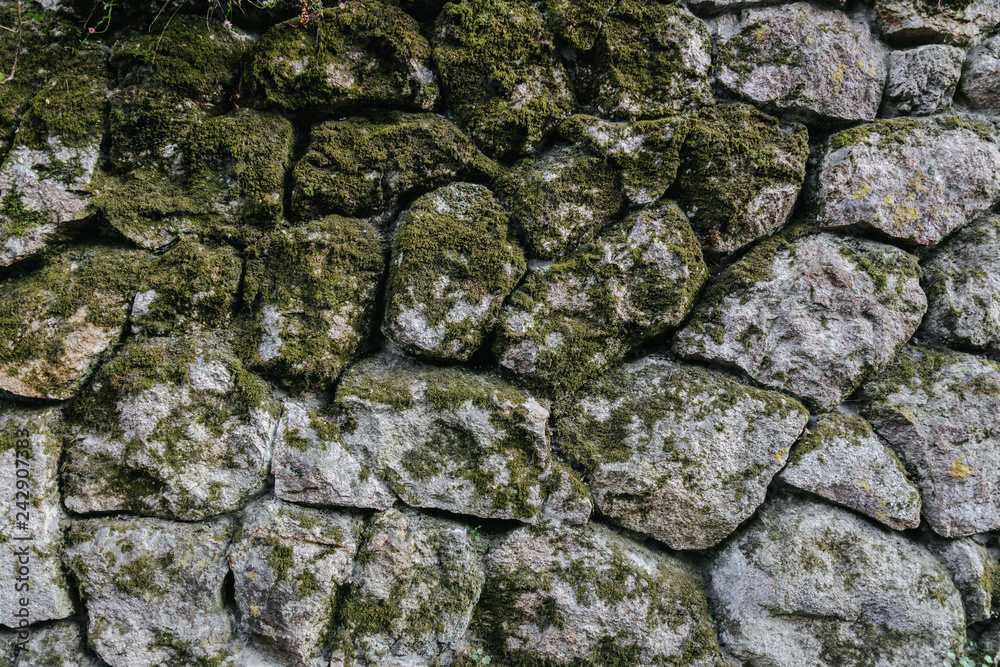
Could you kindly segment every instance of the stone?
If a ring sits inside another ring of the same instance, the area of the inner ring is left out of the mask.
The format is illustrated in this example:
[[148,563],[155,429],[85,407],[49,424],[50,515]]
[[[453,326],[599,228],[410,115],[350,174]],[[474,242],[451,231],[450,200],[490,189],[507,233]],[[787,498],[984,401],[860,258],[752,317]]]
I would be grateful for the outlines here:
[[487,333],[496,323],[503,302],[527,269],[523,252],[517,243],[507,214],[490,191],[485,186],[463,183],[456,183],[431,192],[417,199],[396,221],[386,289],[386,306],[382,330],[402,351],[434,359],[464,361],[480,348]]
[[886,75],[885,49],[875,37],[867,24],[855,21],[840,12],[798,2],[781,6],[750,9],[718,18],[714,25],[717,41],[716,76],[723,88],[771,113],[778,113],[809,122],[854,122],[874,120],[879,107]]
[[536,159],[525,159],[518,163],[494,185],[500,198],[508,209],[518,227],[530,258],[553,259],[566,255],[574,246],[592,240],[594,234],[617,216],[624,203],[615,168],[606,159],[591,156],[577,146],[560,146]]
[[255,92],[254,103],[261,108],[277,107],[300,112],[333,113],[368,105],[396,106],[425,110],[432,108],[439,95],[437,78],[431,64],[431,47],[421,33],[417,21],[397,7],[375,0],[352,0],[351,5],[342,7],[333,4],[322,10],[308,30],[298,21],[283,21],[268,29],[252,47],[243,77],[244,82]]
[[328,667],[330,654],[326,635],[330,625],[334,624],[335,600],[338,590],[351,573],[364,525],[360,516],[296,506],[267,498],[245,507],[240,522],[240,531],[229,558],[234,580],[235,601],[239,611],[240,629],[250,636],[260,650],[282,664],[297,667]]
[[87,645],[83,628],[75,620],[67,620],[30,628],[30,637],[23,649],[18,651],[16,659],[14,655],[17,637],[12,632],[10,639],[0,635],[0,666],[9,667],[106,667],[106,663],[95,657]]
[[692,121],[682,150],[674,196],[701,240],[706,257],[718,259],[770,234],[785,224],[792,212],[804,179],[809,151],[807,129],[799,124],[785,125],[747,105],[718,105],[701,110]]
[[[717,14],[721,12],[781,3],[770,0],[694,0],[689,3],[689,7],[700,14]],[[847,0],[824,0],[821,4],[842,10],[846,8],[848,4]]]
[[917,528],[920,523],[921,498],[917,489],[907,478],[905,469],[895,454],[878,439],[867,422],[859,416],[835,412],[819,416],[792,451],[787,465],[779,477],[783,482],[864,514],[896,530]]
[[935,117],[928,119],[903,118],[879,121],[840,132],[832,136],[820,161],[815,195],[818,223],[825,228],[859,227],[872,228],[893,239],[916,245],[933,245],[992,205],[1000,195],[1000,148],[993,125],[957,117]]
[[329,390],[362,346],[374,327],[375,303],[386,262],[384,243],[378,230],[370,222],[333,215],[304,224],[275,230],[249,251],[243,286],[243,300],[251,307],[248,320],[240,337],[239,352],[246,365],[272,376],[294,393]]
[[442,85],[455,119],[489,155],[509,159],[524,156],[540,143],[547,132],[571,112],[575,100],[569,80],[541,13],[528,3],[499,0],[463,0],[445,5],[434,25],[434,59],[439,69]]
[[[8,581],[4,595],[0,596],[0,625],[16,629],[20,624],[21,599],[27,596],[30,623],[66,618],[75,612],[60,560],[63,538],[60,522],[64,515],[59,490],[59,467],[62,450],[62,423],[59,409],[50,407],[25,409],[2,402],[0,406],[0,481],[7,494],[0,530],[0,552],[7,565]],[[24,576],[20,582],[14,578]]]
[[660,357],[646,357],[606,373],[554,407],[553,446],[570,465],[582,472],[600,513],[625,527],[649,535],[675,549],[706,549],[725,539],[762,504],[771,479],[786,462],[789,450],[810,417],[806,409],[794,400],[780,394],[743,385],[718,372],[679,364]]
[[889,443],[913,477],[922,495],[923,516],[934,531],[944,537],[959,537],[995,530],[1000,526],[1000,426],[997,420],[1000,409],[1000,364],[968,354],[918,346],[905,346],[885,371],[861,387],[865,415],[879,435]]
[[214,335],[203,334],[180,338],[156,338],[130,341],[112,361],[104,365],[71,405],[69,414],[73,432],[62,470],[65,507],[76,513],[123,511],[144,515],[194,521],[240,508],[265,490],[280,408],[264,382],[243,368],[226,343]]
[[610,10],[615,3],[615,0],[545,0],[542,4],[546,18],[556,38],[576,49],[583,51],[591,51]]
[[582,525],[588,523],[594,508],[594,503],[590,495],[590,491],[577,474],[567,465],[561,462],[558,458],[553,463],[553,471],[546,484],[551,490],[543,504],[541,516],[543,520],[548,521],[567,522]]
[[500,366],[530,386],[554,397],[570,393],[623,358],[629,348],[682,322],[708,275],[697,240],[685,217],[674,202],[667,201],[631,214],[565,260],[534,267],[504,306],[493,349]]
[[723,664],[701,579],[695,570],[675,556],[636,543],[597,523],[579,527],[554,523],[542,531],[524,528],[512,532],[494,548],[487,559],[487,579],[473,619],[472,633],[483,638],[489,653],[500,664],[606,665],[619,664],[639,665],[674,664],[705,666]]
[[404,198],[446,185],[451,181],[490,179],[498,173],[499,167],[477,149],[471,140],[455,125],[440,115],[379,111],[366,115],[317,123],[311,127],[309,148],[293,170],[292,209],[297,218],[306,220],[333,213],[355,216],[383,213],[397,206]]
[[344,621],[340,629],[342,653],[335,652],[332,665],[351,664],[362,667],[452,664],[465,648],[465,635],[474,606],[479,600],[485,577],[483,557],[487,547],[469,527],[453,520],[424,515],[411,510],[391,509],[374,517],[365,543],[358,552],[358,564],[348,583],[349,587],[339,612]]
[[945,540],[928,536],[928,548],[949,571],[956,586],[961,594],[965,608],[966,623],[971,624],[990,620],[995,615],[993,611],[994,604],[1000,608],[1000,598],[996,604],[993,600],[1000,596],[1000,563],[989,553],[988,549],[971,538],[964,538]]
[[224,584],[229,568],[227,555],[231,545],[233,522],[228,516],[202,523],[181,523],[154,518],[97,518],[73,521],[68,528],[65,560],[76,579],[88,611],[88,643],[110,667],[138,667],[156,664],[210,664],[233,667],[240,663],[230,658],[235,637],[233,619],[224,605]]
[[891,51],[888,56],[886,88],[882,103],[882,115],[889,117],[904,115],[924,116],[948,109],[951,104],[962,73],[962,67],[966,57],[964,51],[957,47],[938,44],[932,44],[905,50]]
[[961,81],[960,93],[971,108],[995,112],[1000,111],[1000,55],[1000,34],[985,40],[970,51],[967,58]]
[[589,116],[577,114],[565,120],[559,127],[559,133],[567,140],[581,144],[593,153],[609,160],[619,168],[622,190],[630,205],[636,207],[651,204],[661,197],[675,180],[680,160],[680,150],[689,128],[687,119],[680,115],[660,119],[616,123]]
[[946,346],[985,352],[1000,357],[1000,216],[987,213],[946,239],[923,262],[923,287],[928,299],[928,311],[922,326],[922,333]]
[[837,407],[871,373],[886,365],[916,330],[926,309],[926,299],[919,285],[919,268],[915,258],[902,250],[870,240],[812,233],[807,227],[798,226],[759,245],[722,272],[709,287],[675,340],[674,351],[681,356],[737,367],[761,384],[793,393],[810,407],[824,411]]
[[899,535],[889,532],[845,509],[783,495],[765,504],[755,523],[715,555],[708,571],[708,590],[722,645],[737,660],[780,667],[854,665],[937,664],[948,651],[959,652],[965,641],[965,620],[960,597],[944,567],[924,548]]
[[930,42],[952,44],[963,46],[973,43],[991,30],[1000,20],[1000,3],[996,0],[950,0],[946,2],[937,2],[933,0],[875,0],[876,24],[886,41],[895,45],[905,45]]
[[38,269],[21,277],[12,276],[0,283],[0,389],[21,397],[63,400],[71,398],[94,370],[105,352],[118,340],[126,324],[127,311],[136,287],[149,264],[148,256],[142,252],[100,245],[79,245],[51,257]]

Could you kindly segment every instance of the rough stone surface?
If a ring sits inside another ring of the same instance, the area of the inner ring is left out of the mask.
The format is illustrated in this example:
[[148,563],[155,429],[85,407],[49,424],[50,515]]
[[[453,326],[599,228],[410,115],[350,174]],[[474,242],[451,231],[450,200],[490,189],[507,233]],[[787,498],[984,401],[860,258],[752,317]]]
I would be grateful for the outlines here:
[[876,24],[886,40],[894,44],[907,44],[929,42],[966,45],[979,39],[1000,21],[1000,3],[996,0],[958,0],[946,2],[936,2],[932,0],[875,0]]
[[674,549],[703,549],[713,546],[730,534],[763,503],[767,486],[786,461],[791,446],[808,420],[808,412],[799,403],[782,395],[745,386],[717,372],[648,357],[607,373],[554,408],[554,446],[570,464],[582,471],[600,512],[630,529],[649,534]]
[[914,478],[921,492],[924,517],[935,532],[945,537],[965,536],[997,529],[1000,525],[1000,450],[1000,364],[967,354],[916,346],[906,346],[886,370],[863,387],[866,415],[877,432],[890,444]]
[[482,345],[486,333],[494,326],[505,298],[516,285],[526,270],[524,255],[509,224],[509,217],[490,191],[482,185],[456,183],[419,197],[396,221],[386,289],[386,308],[382,331],[405,352],[435,359],[464,361]]
[[106,667],[106,663],[102,662],[87,645],[84,630],[76,620],[68,620],[31,628],[30,637],[22,650],[14,657],[15,645],[18,641],[12,632],[9,637],[0,634],[0,665],[7,667]]
[[1000,148],[993,125],[957,117],[938,117],[930,119],[904,118],[878,122],[846,130],[833,136],[820,163],[815,194],[818,220],[823,227],[871,227],[892,238],[919,245],[933,245],[950,233],[966,224],[1000,198]]
[[886,88],[882,103],[882,115],[889,117],[904,115],[924,116],[950,108],[961,75],[966,53],[961,49],[953,46],[935,44],[917,47],[912,49],[890,52],[888,58]]
[[969,53],[962,76],[960,93],[972,108],[995,112],[1000,112],[1000,34],[986,40],[977,46]]
[[676,338],[675,351],[682,356],[735,366],[763,385],[787,390],[819,409],[828,410],[839,404],[873,371],[887,364],[917,328],[926,309],[926,299],[919,285],[919,268],[914,257],[896,248],[869,240],[811,233],[799,226],[758,246],[716,278]]
[[949,571],[965,605],[966,623],[970,624],[990,620],[994,615],[994,600],[1000,593],[1000,564],[989,552],[987,548],[970,538],[944,540],[930,538],[928,546]]
[[780,479],[786,483],[867,515],[896,530],[915,528],[920,524],[921,499],[918,490],[907,478],[905,470],[894,453],[880,442],[867,422],[859,416],[840,413],[831,413],[819,416],[793,450],[786,467],[780,474]]
[[850,19],[840,12],[800,2],[773,8],[749,9],[719,18],[715,23],[717,39],[716,76],[725,89],[767,110],[795,116],[804,120],[853,122],[874,120],[878,110],[886,77],[885,48],[874,38],[868,25]]
[[944,567],[924,549],[844,509],[788,496],[766,503],[754,524],[717,554],[709,570],[709,590],[723,648],[742,662],[780,667],[855,665],[938,664],[947,651],[960,651],[965,641],[965,621],[960,597]]

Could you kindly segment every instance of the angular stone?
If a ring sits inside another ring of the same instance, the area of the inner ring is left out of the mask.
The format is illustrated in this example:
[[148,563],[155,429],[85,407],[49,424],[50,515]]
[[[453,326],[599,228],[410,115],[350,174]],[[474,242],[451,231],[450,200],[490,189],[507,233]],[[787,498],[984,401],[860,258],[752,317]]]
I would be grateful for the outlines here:
[[1000,565],[984,546],[969,538],[946,540],[932,538],[928,539],[928,547],[949,571],[956,586],[961,594],[965,607],[966,623],[971,624],[989,620],[994,616],[993,609],[995,604],[1000,608]]
[[875,5],[877,25],[885,40],[892,44],[902,45],[926,42],[937,42],[963,46],[975,41],[994,27],[1000,20],[1000,2],[996,0],[953,0],[946,2],[937,2],[933,0],[876,0]]
[[960,651],[965,641],[965,622],[961,599],[946,570],[927,550],[850,512],[834,506],[785,496],[767,503],[758,514],[757,521],[716,555],[709,569],[709,591],[722,645],[736,658],[748,664],[764,664],[782,667],[860,665],[929,665],[939,663],[947,651]]
[[927,119],[902,118],[888,121],[882,120],[840,132],[831,138],[820,164],[815,193],[818,223],[827,228],[853,227],[874,228],[892,238],[920,245],[933,245],[992,205],[1000,195],[1000,148],[993,125],[955,117]]
[[86,643],[84,630],[76,621],[68,620],[30,628],[30,636],[23,650],[19,650],[15,659],[15,646],[18,642],[17,634],[10,633],[9,638],[6,633],[0,634],[0,665],[7,667],[106,667],[106,664],[93,655]]
[[243,512],[238,540],[233,546],[229,559],[234,578],[235,600],[240,613],[240,629],[251,637],[260,650],[282,664],[298,667],[328,667],[330,653],[325,636],[334,620],[334,597],[351,572],[364,524],[360,516],[299,507],[268,498],[249,505]]
[[851,20],[841,12],[799,2],[778,7],[751,9],[720,17],[715,23],[717,38],[717,77],[724,88],[767,110],[809,121],[857,122],[874,120],[879,107],[886,75],[885,48],[875,38],[867,24]]
[[225,517],[197,524],[142,518],[101,518],[73,521],[67,534],[66,564],[77,580],[88,611],[88,642],[102,659],[112,667],[170,664],[211,664],[229,667],[239,663],[229,658],[235,638],[232,615],[224,608],[224,581],[229,570],[227,559],[233,531],[232,519]]
[[688,121],[682,116],[625,123],[615,123],[593,117],[578,114],[570,117],[559,126],[559,133],[569,141],[580,143],[592,152],[608,159],[619,167],[622,189],[629,203],[634,207],[651,204],[661,197],[675,180],[680,159],[679,154],[688,130]]
[[298,111],[330,113],[365,105],[401,106],[426,110],[432,108],[439,95],[436,75],[431,68],[431,49],[415,20],[396,6],[376,0],[354,0],[349,7],[330,4],[307,30],[295,21],[284,21],[270,28],[252,47],[243,80],[256,92],[255,103],[262,108],[278,107]]
[[85,245],[66,250],[50,259],[39,269],[25,276],[0,282],[0,385],[0,389],[23,397],[65,400],[72,396],[96,367],[102,354],[118,340],[126,323],[128,304],[150,261],[145,253],[106,246]]
[[687,313],[708,274],[696,238],[681,210],[671,201],[633,213],[566,260],[533,268],[505,305],[493,350],[501,366],[516,375],[523,381],[552,395],[568,394],[621,359],[630,347],[677,325]]
[[637,544],[596,523],[578,527],[554,523],[543,530],[524,528],[514,531],[490,553],[487,563],[487,580],[474,616],[472,632],[486,640],[488,652],[499,664],[607,665],[618,664],[638,665],[673,664],[706,667],[719,664],[721,656],[700,577],[695,570],[672,555]]
[[972,108],[995,112],[1000,111],[1000,34],[984,41],[973,49],[968,56],[962,77],[960,93]]
[[594,504],[587,487],[577,475],[566,465],[556,460],[553,464],[553,471],[547,482],[547,486],[551,489],[543,505],[541,515],[543,520],[565,521],[581,525],[587,523],[593,511]]
[[131,341],[112,362],[105,364],[70,407],[71,421],[75,428],[62,471],[65,507],[76,513],[119,511],[184,520],[197,520],[240,508],[265,489],[280,408],[264,382],[244,369],[223,340],[205,334],[181,338],[159,338]]
[[542,5],[548,22],[555,36],[572,47],[587,52],[592,48],[611,7],[615,4],[615,0],[544,0]]
[[[22,409],[0,402],[0,483],[8,495],[0,524],[0,554],[8,565],[7,570],[10,581],[4,594],[0,596],[0,625],[17,629],[21,619],[15,616],[21,609],[20,599],[28,595],[31,623],[68,617],[75,612],[60,561],[63,538],[59,523],[63,516],[58,480],[63,435],[60,411],[55,408]],[[26,548],[28,569],[30,591],[16,591],[17,566]]]
[[330,216],[320,220],[275,231],[250,250],[244,279],[243,298],[253,309],[248,324],[241,336],[240,352],[245,363],[270,375],[294,392],[329,390],[372,331],[375,301],[385,266],[385,248],[379,231],[366,221]]
[[393,111],[379,111],[369,115],[319,123],[311,128],[309,149],[293,170],[292,208],[298,219],[309,219],[332,213],[359,216],[385,212],[398,205],[404,197],[445,185],[450,181],[488,179],[498,174],[498,166],[479,151],[468,137],[449,121],[437,114],[409,114]]
[[341,433],[342,422],[321,405],[315,405],[313,401],[285,399],[282,426],[276,439],[273,467],[275,495],[283,500],[320,506],[343,506],[378,509],[384,510],[392,506],[397,498],[383,482],[375,478],[359,453],[346,449]]
[[434,58],[439,68],[442,84],[455,118],[488,154],[508,158],[525,155],[541,142],[547,132],[571,112],[574,101],[568,78],[541,13],[528,3],[499,0],[464,0],[458,3],[448,3],[437,18],[434,29]]
[[648,357],[609,372],[554,408],[554,447],[574,467],[582,472],[601,513],[630,529],[649,534],[674,549],[704,549],[713,546],[734,531],[763,502],[768,485],[787,460],[789,450],[808,420],[808,412],[799,403],[778,393],[747,387],[717,372],[680,365],[662,358]]
[[806,162],[809,153],[808,132],[803,125],[782,125],[778,120],[745,105],[718,105],[701,110],[691,123],[682,152],[674,195],[702,242],[705,256],[716,258],[733,252],[784,225],[791,213],[804,179]]
[[965,536],[1000,529],[1000,421],[1000,364],[970,355],[925,347],[905,346],[889,367],[863,387],[864,413],[874,428],[892,447],[914,478],[922,496],[924,517],[935,532],[945,537]]
[[926,309],[926,299],[919,285],[919,268],[914,257],[894,247],[864,239],[812,233],[806,227],[796,227],[755,247],[716,278],[676,338],[674,350],[681,356],[735,366],[763,385],[789,391],[819,410],[831,410],[853,392],[867,374],[884,366],[916,330]]
[[923,285],[928,299],[928,311],[921,330],[946,346],[970,349],[1000,356],[1000,215],[985,214],[941,244],[930,257],[926,258],[922,266],[924,275]]
[[464,524],[407,510],[391,509],[375,517],[367,539],[358,555],[358,564],[349,582],[350,586],[339,611],[342,618],[340,652],[334,654],[333,665],[351,664],[360,666],[406,667],[412,665],[451,665],[465,648],[465,635],[474,606],[479,599],[485,576],[483,558],[487,546]]
[[867,422],[859,416],[840,413],[832,413],[820,416],[792,451],[788,464],[778,477],[786,483],[867,515],[896,530],[916,528],[920,523],[921,498],[917,489],[907,478],[905,470],[894,453],[880,442]]
[[589,241],[598,230],[618,215],[623,203],[616,171],[606,160],[591,156],[576,146],[562,146],[554,149],[536,160],[526,159],[518,163],[494,184],[498,195],[510,211],[531,258],[553,259],[565,255],[574,245]]
[[882,103],[882,115],[889,117],[904,115],[924,116],[950,108],[961,75],[966,53],[960,48],[944,45],[926,45],[911,49],[890,52],[888,58],[888,72],[885,91]]
[[441,188],[419,198],[397,218],[386,290],[386,309],[381,331],[406,352],[431,358],[464,361],[481,346],[486,334],[495,324],[503,302],[527,269],[524,255],[514,236],[506,213],[488,189],[480,185],[458,183]]

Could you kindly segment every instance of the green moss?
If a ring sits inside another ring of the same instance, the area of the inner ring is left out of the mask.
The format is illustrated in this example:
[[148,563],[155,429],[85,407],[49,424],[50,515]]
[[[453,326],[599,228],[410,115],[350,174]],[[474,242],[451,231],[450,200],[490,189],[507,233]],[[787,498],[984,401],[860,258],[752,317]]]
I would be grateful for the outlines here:
[[115,576],[115,587],[121,593],[135,597],[144,598],[147,602],[154,598],[163,598],[168,592],[155,583],[155,575],[154,564],[150,558],[143,556],[136,559],[120,568]]
[[614,0],[544,0],[543,5],[544,12],[555,36],[560,40],[579,50],[587,51],[592,48],[609,11],[614,4]]
[[274,585],[276,586],[282,582],[287,578],[289,571],[295,567],[294,549],[277,538],[272,536],[268,536],[263,539],[263,544],[269,549],[265,557],[265,561],[272,571],[274,576]]
[[43,213],[26,209],[23,204],[22,196],[17,192],[4,196],[0,205],[0,220],[3,224],[2,231],[7,238],[23,236],[38,228],[49,224],[49,220]]
[[916,256],[894,252],[885,252],[873,248],[870,243],[861,247],[849,237],[838,244],[838,252],[869,276],[879,292],[884,295],[893,294],[899,297],[904,296],[907,286],[920,279],[921,271]]

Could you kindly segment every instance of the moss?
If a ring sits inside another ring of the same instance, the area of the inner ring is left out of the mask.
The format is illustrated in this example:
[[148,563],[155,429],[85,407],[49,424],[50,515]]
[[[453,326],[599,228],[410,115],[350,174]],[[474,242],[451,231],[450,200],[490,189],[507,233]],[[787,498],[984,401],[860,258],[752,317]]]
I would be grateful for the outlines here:
[[860,245],[849,237],[838,244],[838,252],[870,277],[879,294],[903,297],[907,287],[920,279],[921,271],[916,258],[912,255],[895,252],[886,252],[873,248],[872,244]]
[[818,416],[814,425],[809,428],[795,445],[788,460],[788,465],[792,466],[800,464],[806,455],[811,452],[832,446],[851,446],[861,444],[861,441],[875,437],[869,423],[859,416],[840,413],[829,413]]
[[3,196],[0,206],[0,220],[3,224],[2,231],[6,238],[20,237],[29,233],[34,229],[50,224],[48,219],[42,212],[25,209],[21,194],[16,192]]
[[542,5],[547,21],[556,37],[563,42],[579,50],[586,51],[591,50],[610,9],[615,4],[613,0],[544,0]]
[[147,556],[137,558],[119,569],[115,577],[115,587],[121,593],[135,597],[143,598],[148,602],[155,598],[162,599],[168,592],[155,583],[155,574],[154,563]]

